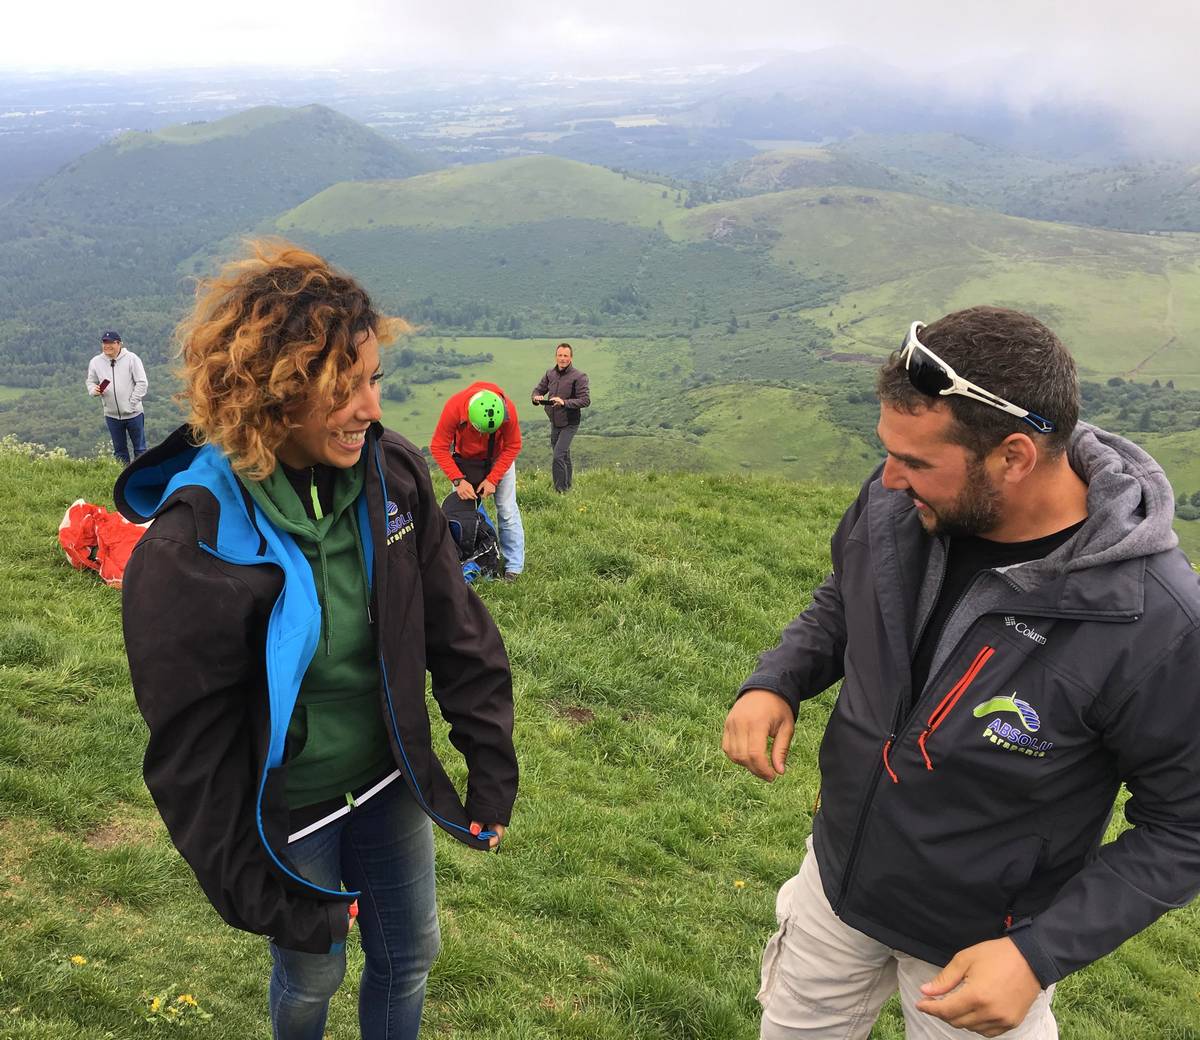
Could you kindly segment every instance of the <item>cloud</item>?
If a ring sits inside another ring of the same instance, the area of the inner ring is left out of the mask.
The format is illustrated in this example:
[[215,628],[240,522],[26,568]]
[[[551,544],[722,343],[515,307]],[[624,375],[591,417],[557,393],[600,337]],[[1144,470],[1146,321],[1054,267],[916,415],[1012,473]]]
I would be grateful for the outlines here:
[[1200,35],[1200,4],[1182,0],[907,0],[845,0],[838,4],[808,0],[553,0],[462,1],[438,5],[419,0],[219,0],[184,8],[147,0],[117,0],[100,8],[91,0],[58,0],[53,4],[12,6],[0,44],[0,69],[30,67],[141,69],[187,66],[353,67],[440,67],[449,78],[465,71],[579,70],[709,60],[718,54],[851,46],[911,75],[939,82],[959,93],[1001,94],[1020,106],[1049,96],[1112,103],[1154,126],[1200,116],[1200,72],[1193,52]]

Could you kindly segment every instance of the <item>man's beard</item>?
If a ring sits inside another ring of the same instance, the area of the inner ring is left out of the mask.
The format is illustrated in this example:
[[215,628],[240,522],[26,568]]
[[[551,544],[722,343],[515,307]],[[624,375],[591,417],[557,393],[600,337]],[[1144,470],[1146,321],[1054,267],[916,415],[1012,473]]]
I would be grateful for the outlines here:
[[[969,463],[964,488],[956,500],[949,506],[934,510],[927,502],[928,512],[919,516],[928,534],[951,538],[982,536],[995,529],[1001,521],[1001,496],[998,488],[992,485],[981,459]],[[910,497],[915,497],[910,490]]]

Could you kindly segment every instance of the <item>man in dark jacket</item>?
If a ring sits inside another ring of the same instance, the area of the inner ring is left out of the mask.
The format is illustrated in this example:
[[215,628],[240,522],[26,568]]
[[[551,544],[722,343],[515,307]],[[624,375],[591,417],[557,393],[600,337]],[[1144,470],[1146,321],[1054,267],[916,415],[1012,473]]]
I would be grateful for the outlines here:
[[573,349],[569,343],[559,343],[556,352],[556,364],[546,372],[532,392],[532,403],[549,405],[548,412],[551,421],[552,473],[556,491],[564,493],[571,489],[573,474],[570,447],[579,426],[582,409],[590,406],[589,377],[573,365]]
[[[799,703],[842,681],[820,749],[821,795],[806,860],[776,902],[780,930],[768,945],[763,964],[763,1038],[866,1037],[883,1002],[899,988],[908,1037],[958,1036],[1057,1037],[1050,1001],[1055,982],[1110,952],[1169,909],[1186,905],[1200,889],[1200,697],[1200,586],[1172,531],[1173,492],[1159,466],[1135,444],[1079,422],[1075,363],[1051,331],[1026,314],[980,306],[911,328],[903,347],[881,370],[879,434],[888,458],[864,486],[832,537],[833,572],[745,683],[724,727],[725,754],[768,781],[783,773]],[[1121,783],[1128,787],[1127,829],[1112,843],[1100,845]]]

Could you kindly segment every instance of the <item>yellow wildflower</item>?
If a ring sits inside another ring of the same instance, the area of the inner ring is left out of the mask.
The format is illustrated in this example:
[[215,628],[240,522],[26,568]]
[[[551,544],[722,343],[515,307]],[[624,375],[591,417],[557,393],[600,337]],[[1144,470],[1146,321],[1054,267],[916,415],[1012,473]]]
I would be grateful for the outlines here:
[[198,1006],[197,1002],[191,994],[184,993],[186,994],[180,994],[177,998],[178,1003],[193,1007]]
[[159,1011],[161,1007],[161,1002],[158,997],[154,997],[150,1003],[150,1010],[152,1014]]
[[82,966],[87,964],[87,958],[81,955],[74,955],[69,958],[71,963],[77,966]]
[[745,880],[734,880],[734,887],[737,889],[741,889],[745,888],[746,884]]

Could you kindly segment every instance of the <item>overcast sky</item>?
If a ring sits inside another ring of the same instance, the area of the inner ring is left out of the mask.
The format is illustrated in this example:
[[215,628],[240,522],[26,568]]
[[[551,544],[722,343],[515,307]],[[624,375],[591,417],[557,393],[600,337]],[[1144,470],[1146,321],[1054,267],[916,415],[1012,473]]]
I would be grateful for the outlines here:
[[5,4],[0,35],[0,70],[41,68],[139,70],[203,66],[366,67],[441,66],[451,79],[455,69],[601,69],[629,61],[653,65],[710,60],[738,51],[803,50],[842,45],[856,46],[899,68],[935,76],[962,89],[996,89],[996,59],[1022,54],[998,86],[1018,102],[1051,94],[1111,102],[1155,123],[1200,117],[1199,0],[850,0],[532,0],[418,0],[213,0],[188,5],[154,0],[53,0],[47,3]]

